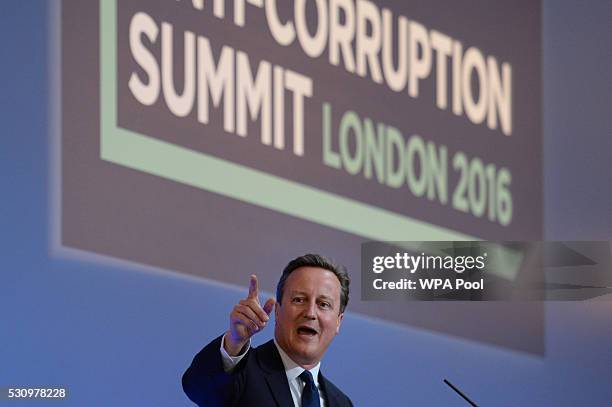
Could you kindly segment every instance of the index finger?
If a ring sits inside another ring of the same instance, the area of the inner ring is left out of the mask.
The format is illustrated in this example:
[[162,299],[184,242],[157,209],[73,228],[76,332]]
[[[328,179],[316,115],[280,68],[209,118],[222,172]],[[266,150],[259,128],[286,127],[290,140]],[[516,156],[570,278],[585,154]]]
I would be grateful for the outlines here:
[[256,275],[254,275],[254,274],[250,276],[250,283],[249,288],[248,299],[254,299],[258,301],[258,294],[259,296],[258,289],[258,281]]

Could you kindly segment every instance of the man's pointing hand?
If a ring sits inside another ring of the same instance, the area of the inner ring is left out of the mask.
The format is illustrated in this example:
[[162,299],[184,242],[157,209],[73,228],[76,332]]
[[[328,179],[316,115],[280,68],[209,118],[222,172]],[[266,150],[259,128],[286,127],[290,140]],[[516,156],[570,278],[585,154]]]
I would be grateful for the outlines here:
[[224,347],[228,354],[232,356],[238,355],[243,347],[247,344],[251,336],[260,331],[264,328],[269,320],[269,316],[273,309],[276,301],[272,298],[269,298],[262,308],[259,301],[259,290],[257,276],[251,275],[250,279],[249,292],[247,298],[240,301],[234,307],[230,315],[230,326],[225,338]]

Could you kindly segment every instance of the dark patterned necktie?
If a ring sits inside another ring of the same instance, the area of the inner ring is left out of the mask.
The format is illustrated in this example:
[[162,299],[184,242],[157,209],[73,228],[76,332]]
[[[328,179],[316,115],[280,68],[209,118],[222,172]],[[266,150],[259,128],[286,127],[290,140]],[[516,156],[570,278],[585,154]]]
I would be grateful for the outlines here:
[[314,382],[312,375],[309,370],[305,370],[298,376],[303,380],[305,384],[302,394],[301,399],[301,403],[302,407],[320,407],[319,393],[317,388]]

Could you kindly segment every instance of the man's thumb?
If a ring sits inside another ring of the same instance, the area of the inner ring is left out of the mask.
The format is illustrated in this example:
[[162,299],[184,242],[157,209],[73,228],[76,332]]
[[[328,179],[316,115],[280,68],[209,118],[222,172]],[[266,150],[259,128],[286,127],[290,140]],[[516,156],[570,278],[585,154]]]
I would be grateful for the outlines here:
[[273,309],[276,302],[274,298],[269,298],[266,302],[263,307],[263,309],[266,313],[266,314],[270,315]]

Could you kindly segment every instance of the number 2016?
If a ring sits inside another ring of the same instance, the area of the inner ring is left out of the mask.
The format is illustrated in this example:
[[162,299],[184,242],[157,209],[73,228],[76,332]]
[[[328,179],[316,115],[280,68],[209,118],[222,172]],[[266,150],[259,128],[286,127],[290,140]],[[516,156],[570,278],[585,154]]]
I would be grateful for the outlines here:
[[511,174],[507,168],[498,169],[492,163],[485,166],[479,158],[473,158],[470,162],[464,153],[458,152],[453,159],[453,168],[459,172],[459,180],[453,194],[452,204],[455,209],[465,212],[469,212],[478,217],[482,217],[486,212],[489,220],[506,226],[511,222],[513,209],[512,195],[510,190]]

